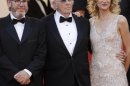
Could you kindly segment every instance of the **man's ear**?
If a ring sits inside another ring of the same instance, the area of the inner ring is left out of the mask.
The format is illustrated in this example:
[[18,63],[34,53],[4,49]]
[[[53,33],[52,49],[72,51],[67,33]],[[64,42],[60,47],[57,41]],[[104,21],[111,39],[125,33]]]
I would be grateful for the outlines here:
[[58,5],[57,4],[55,1],[53,3],[55,11],[56,10]]
[[51,7],[53,10],[57,10],[55,9],[57,8],[55,0],[49,0],[51,5]]
[[9,0],[7,0],[7,5],[10,11],[11,5],[11,1]]

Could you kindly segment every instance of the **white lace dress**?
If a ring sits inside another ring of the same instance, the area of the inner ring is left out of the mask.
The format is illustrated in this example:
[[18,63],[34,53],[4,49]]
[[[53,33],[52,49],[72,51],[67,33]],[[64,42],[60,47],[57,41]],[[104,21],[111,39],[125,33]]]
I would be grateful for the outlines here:
[[95,24],[95,19],[93,18],[90,20],[91,26],[90,36],[92,48],[93,53],[92,56],[92,61],[90,65],[91,86],[128,86],[127,77],[126,79],[126,74],[124,66],[121,62],[116,56],[116,54],[120,52],[122,44],[122,40],[120,35],[119,34],[117,30],[117,24],[118,20],[120,17],[120,15],[119,14],[109,26],[104,29],[106,30],[99,33],[99,31],[98,33]]

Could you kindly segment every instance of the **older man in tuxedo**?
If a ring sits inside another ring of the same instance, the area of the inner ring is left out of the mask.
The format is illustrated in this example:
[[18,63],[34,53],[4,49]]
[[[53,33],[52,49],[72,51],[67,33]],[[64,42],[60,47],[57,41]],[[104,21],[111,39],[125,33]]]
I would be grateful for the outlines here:
[[37,26],[39,26],[39,21],[36,19],[25,16],[25,15],[28,10],[28,0],[7,0],[8,8],[9,6],[10,13],[9,15],[5,17],[0,19],[0,86],[43,86],[43,76],[42,78],[43,73],[42,71],[45,59],[46,53],[45,34],[45,33],[44,29],[41,29]]
[[77,16],[72,14],[72,9],[74,1],[75,0],[51,0],[52,6],[56,11],[43,19],[42,21],[42,25],[41,27],[45,26],[44,28],[46,29],[47,33],[47,55],[46,62],[44,70],[44,85],[47,86],[90,86],[90,80],[89,65],[87,55],[89,54],[87,53],[89,46],[89,34],[90,30],[89,21],[82,17],[77,17]]

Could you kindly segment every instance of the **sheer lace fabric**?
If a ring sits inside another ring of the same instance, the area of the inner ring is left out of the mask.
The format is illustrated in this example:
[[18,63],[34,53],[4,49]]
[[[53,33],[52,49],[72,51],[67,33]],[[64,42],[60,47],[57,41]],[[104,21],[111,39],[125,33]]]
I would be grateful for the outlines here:
[[116,56],[116,54],[120,52],[122,45],[122,40],[120,34],[118,32],[117,27],[117,23],[120,16],[119,14],[114,20],[108,27],[106,27],[104,31],[98,32],[96,27],[95,24],[95,18],[92,18],[90,21],[91,27],[90,36],[92,48],[93,53],[92,56],[92,61],[90,65],[91,82],[91,86],[128,86],[127,77],[126,79],[126,74],[124,66],[121,62]]

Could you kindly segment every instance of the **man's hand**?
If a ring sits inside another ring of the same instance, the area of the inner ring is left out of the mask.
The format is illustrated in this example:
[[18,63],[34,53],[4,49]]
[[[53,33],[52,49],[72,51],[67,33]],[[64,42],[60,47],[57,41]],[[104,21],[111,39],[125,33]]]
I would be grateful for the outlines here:
[[74,13],[77,17],[81,17],[81,16],[79,12],[73,12],[73,15]]
[[124,51],[122,51],[115,56],[124,64],[127,57],[126,52]]
[[85,11],[83,10],[79,10],[75,12],[72,13],[74,14],[78,17],[84,17]]
[[14,75],[14,79],[22,85],[26,85],[30,83],[31,81],[30,82],[30,77],[27,72],[26,73],[23,69],[22,71],[20,71],[16,74]]

